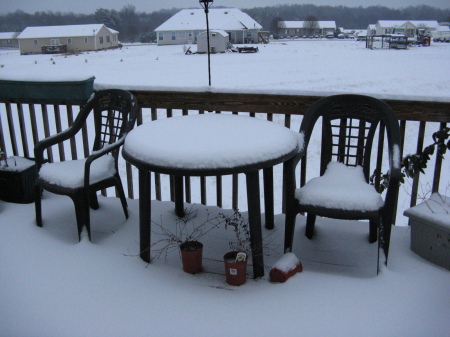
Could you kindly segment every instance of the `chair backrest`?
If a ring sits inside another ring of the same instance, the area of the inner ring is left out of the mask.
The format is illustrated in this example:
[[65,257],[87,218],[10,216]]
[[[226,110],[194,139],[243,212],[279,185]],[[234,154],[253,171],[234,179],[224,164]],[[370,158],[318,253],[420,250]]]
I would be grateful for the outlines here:
[[318,119],[322,116],[322,134],[321,151],[320,174],[323,175],[327,166],[330,161],[342,162],[348,166],[362,166],[366,180],[369,181],[370,174],[370,163],[374,137],[378,128],[380,137],[384,137],[385,129],[388,141],[389,151],[393,151],[394,144],[399,144],[399,130],[398,121],[393,110],[384,102],[375,98],[361,95],[336,95],[323,98],[316,102],[308,109],[302,122],[300,131],[304,134],[306,144],[308,144],[314,126]]
[[94,111],[95,137],[93,147],[93,151],[97,151],[101,149],[106,145],[114,143],[122,136],[130,131],[134,126],[137,116],[138,107],[136,99],[132,94],[127,91],[116,89],[110,89],[96,92],[93,98],[86,104],[86,109]]

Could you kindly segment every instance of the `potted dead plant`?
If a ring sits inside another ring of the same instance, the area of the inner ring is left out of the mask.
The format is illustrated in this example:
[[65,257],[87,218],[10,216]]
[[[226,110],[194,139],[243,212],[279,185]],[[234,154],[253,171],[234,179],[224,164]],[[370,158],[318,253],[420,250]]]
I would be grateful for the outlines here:
[[172,229],[160,223],[154,223],[156,229],[153,233],[162,237],[152,244],[151,248],[156,252],[156,257],[167,256],[168,253],[178,248],[180,253],[184,272],[192,274],[200,273],[203,269],[202,262],[203,245],[200,241],[200,239],[214,229],[218,227],[219,223],[217,218],[209,218],[209,213],[205,221],[196,221],[197,215],[197,210],[185,210],[185,217],[177,217],[175,220],[175,225]]
[[227,283],[234,286],[240,286],[246,282],[247,274],[247,263],[250,250],[250,237],[248,219],[245,219],[238,210],[234,210],[233,216],[226,216],[223,214],[218,215],[224,220],[225,225],[225,229],[231,228],[235,236],[235,240],[229,242],[230,251],[223,256],[225,266],[226,280]]

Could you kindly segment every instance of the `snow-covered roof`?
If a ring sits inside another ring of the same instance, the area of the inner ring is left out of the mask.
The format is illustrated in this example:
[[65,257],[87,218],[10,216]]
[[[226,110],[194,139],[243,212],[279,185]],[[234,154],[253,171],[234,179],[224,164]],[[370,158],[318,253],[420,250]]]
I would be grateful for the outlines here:
[[410,20],[406,22],[408,22],[411,23],[417,27],[418,28],[433,28],[437,29],[439,27],[439,23],[437,21],[431,20]]
[[86,25],[72,25],[50,26],[31,27],[27,27],[18,37],[19,39],[32,38],[41,38],[64,37],[87,36],[91,36],[98,33],[103,26],[112,33],[118,33],[118,32],[105,26],[102,24],[88,24]]
[[14,39],[18,37],[16,35],[19,33],[13,32],[0,32],[0,39]]
[[[212,29],[229,31],[231,30],[254,29],[262,29],[262,26],[247,14],[236,8],[210,8],[208,15],[210,28]],[[155,29],[155,31],[170,31],[193,30],[206,30],[206,21],[204,9],[184,9],[172,16],[172,17]]]
[[422,27],[432,28],[436,28],[440,25],[437,21],[431,20],[379,20],[378,23],[380,27],[399,27],[409,22],[410,23],[419,28]]
[[[284,25],[283,29],[284,28],[304,28],[304,22],[306,21],[283,21]],[[336,25],[335,21],[317,21],[318,23],[319,28],[331,28],[336,29]]]
[[446,26],[438,26],[436,30],[440,32],[450,32],[450,27]]
[[379,26],[382,27],[399,27],[408,21],[406,20],[379,20],[378,23]]

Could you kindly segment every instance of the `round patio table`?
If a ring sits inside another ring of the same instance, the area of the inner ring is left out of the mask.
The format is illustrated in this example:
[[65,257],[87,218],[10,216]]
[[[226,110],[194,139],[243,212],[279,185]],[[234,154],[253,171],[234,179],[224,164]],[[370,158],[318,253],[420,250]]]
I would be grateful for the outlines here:
[[[259,181],[259,169],[267,170],[293,157],[302,146],[302,140],[298,133],[275,123],[256,118],[227,114],[201,114],[168,118],[145,123],[132,130],[126,137],[122,153],[124,158],[139,169],[140,257],[150,264],[150,248],[151,242],[150,171],[174,176],[175,186],[175,208],[177,216],[183,216],[183,176],[214,176],[244,173],[246,177],[250,237],[253,261],[253,272],[255,278],[263,276],[264,272]],[[271,199],[273,216],[273,181],[272,190],[267,191],[265,182],[265,199]]]

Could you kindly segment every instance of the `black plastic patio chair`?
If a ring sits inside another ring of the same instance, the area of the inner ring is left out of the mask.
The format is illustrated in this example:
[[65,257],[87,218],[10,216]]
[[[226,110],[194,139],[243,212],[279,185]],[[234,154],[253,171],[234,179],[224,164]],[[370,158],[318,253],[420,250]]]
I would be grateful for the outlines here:
[[[34,150],[38,175],[35,187],[35,205],[37,226],[42,227],[41,197],[43,189],[56,194],[69,196],[74,201],[79,240],[82,229],[85,225],[91,241],[91,235],[89,206],[94,209],[98,209],[97,191],[109,187],[115,187],[121,201],[125,217],[128,218],[127,204],[121,180],[118,171],[118,162],[119,148],[124,142],[125,136],[134,126],[137,116],[138,106],[135,97],[127,91],[115,89],[98,91],[81,109],[72,125],[66,130],[36,143]],[[44,163],[44,151],[53,145],[58,144],[75,136],[85,126],[87,118],[93,112],[95,131],[95,136],[92,153],[86,159],[57,162],[53,163]]]
[[[292,250],[296,215],[307,213],[307,219],[305,235],[311,239],[314,233],[316,216],[350,220],[369,220],[369,239],[371,243],[376,241],[379,234],[379,245],[384,251],[387,260],[391,229],[398,192],[400,175],[400,137],[398,121],[394,112],[386,102],[370,97],[361,95],[334,95],[315,102],[307,111],[303,119],[300,130],[304,137],[304,148],[295,158],[285,163],[284,170],[284,179],[286,198],[285,252]],[[298,189],[296,183],[296,167],[301,158],[306,158],[307,149],[313,129],[320,117],[322,125],[322,133],[320,155],[320,177],[311,180]],[[382,138],[387,135],[389,158],[389,184],[384,200],[369,182],[371,171],[371,157],[375,134]]]

